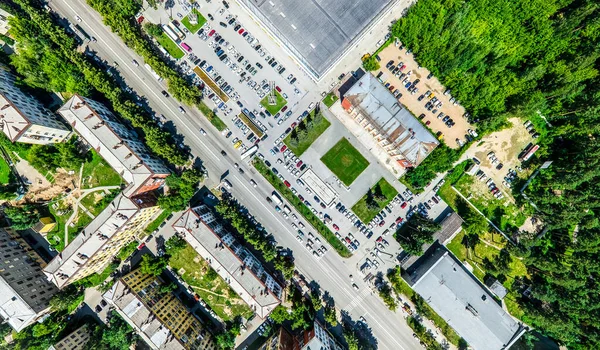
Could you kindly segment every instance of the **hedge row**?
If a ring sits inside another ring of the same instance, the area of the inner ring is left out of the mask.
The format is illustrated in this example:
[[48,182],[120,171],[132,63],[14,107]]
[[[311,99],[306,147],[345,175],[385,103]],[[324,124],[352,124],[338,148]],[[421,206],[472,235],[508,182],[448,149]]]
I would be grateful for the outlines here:
[[266,165],[265,163],[257,158],[255,158],[253,164],[257,171],[262,174],[265,179],[270,182],[272,186],[280,192],[296,209],[319,233],[338,253],[341,256],[346,258],[352,255],[348,249],[316,215],[296,196],[292,192]]

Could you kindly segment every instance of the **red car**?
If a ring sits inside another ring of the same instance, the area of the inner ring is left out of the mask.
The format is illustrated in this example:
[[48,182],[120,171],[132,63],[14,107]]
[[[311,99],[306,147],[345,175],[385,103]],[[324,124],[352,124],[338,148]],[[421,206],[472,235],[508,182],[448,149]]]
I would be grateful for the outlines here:
[[345,240],[348,244],[352,244],[352,240],[351,242],[350,238],[346,237]]
[[292,129],[296,127],[297,123],[298,122],[293,122],[291,125],[291,127]]
[[335,230],[338,231],[339,229],[338,225],[334,224],[332,225]]
[[281,113],[285,112],[287,110],[288,106],[287,105],[285,106],[281,109]]
[[286,186],[286,187],[290,188],[291,186],[291,184],[286,180],[285,179],[284,183]]
[[302,195],[298,195],[298,198],[303,202],[304,201],[304,197]]
[[238,33],[238,34],[242,35],[243,34],[245,30],[243,28],[239,30]]
[[403,222],[404,219],[402,217],[398,217],[396,220],[396,224],[400,224],[399,223]]
[[382,242],[383,238],[384,237],[380,236],[376,239],[376,242]]
[[304,162],[300,160],[296,165],[296,167],[300,167],[303,163]]
[[137,20],[137,23],[140,24],[144,21],[145,17],[144,19],[144,16],[140,16]]
[[431,124],[431,121],[427,120],[429,121],[426,121],[425,125],[427,126]]
[[142,250],[145,246],[146,244],[145,243],[141,243],[137,248],[138,250]]
[[385,221],[383,220],[379,223],[379,227],[383,227],[385,225]]
[[216,32],[214,29],[210,31],[208,35],[210,37],[212,37],[215,33]]
[[282,91],[280,87],[278,86],[274,87],[276,88],[277,92],[281,92]]
[[406,208],[407,204],[408,203],[404,202],[401,204],[401,207],[402,209]]
[[285,145],[283,145],[280,150],[280,152],[284,152],[287,148],[287,146]]

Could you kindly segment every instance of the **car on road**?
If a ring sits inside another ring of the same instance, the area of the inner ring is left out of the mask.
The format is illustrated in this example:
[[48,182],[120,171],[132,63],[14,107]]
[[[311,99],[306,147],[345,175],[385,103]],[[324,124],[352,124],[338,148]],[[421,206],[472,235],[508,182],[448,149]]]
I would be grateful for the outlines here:
[[201,127],[200,132],[201,134],[205,136],[206,135],[207,135],[206,131],[202,128]]
[[359,290],[359,287],[354,283],[353,282],[352,286],[355,290]]
[[132,60],[132,64],[133,64],[137,67],[139,67],[139,63],[134,59]]
[[186,112],[182,106],[179,106],[179,111],[183,114],[187,113]]
[[77,22],[82,22],[82,20],[80,16],[78,15],[76,15],[75,18]]
[[227,156],[227,153],[223,150],[221,150],[221,155],[223,156]]
[[256,188],[257,186],[256,182],[252,179],[251,178],[250,183],[251,185]]
[[164,97],[169,97],[169,94],[164,90],[162,90],[161,93]]

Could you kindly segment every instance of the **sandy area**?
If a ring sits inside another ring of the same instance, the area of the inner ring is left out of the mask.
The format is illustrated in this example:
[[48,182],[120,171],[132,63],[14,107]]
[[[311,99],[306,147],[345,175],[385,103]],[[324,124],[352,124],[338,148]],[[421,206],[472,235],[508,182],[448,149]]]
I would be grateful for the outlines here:
[[[471,157],[476,156],[481,162],[480,168],[488,175],[492,177],[497,186],[503,190],[503,193],[511,195],[509,189],[503,186],[502,183],[509,169],[514,169],[521,164],[517,157],[528,143],[533,142],[533,138],[529,134],[521,121],[517,118],[513,118],[508,121],[512,123],[512,127],[493,133],[483,138],[479,144],[473,146],[466,152],[466,156]],[[503,165],[503,169],[497,170],[495,165],[492,165],[487,155],[493,151],[498,159]]]
[[[427,116],[422,120],[424,124],[428,121],[432,122],[428,127],[432,130],[434,134],[441,130],[446,144],[452,148],[460,148],[456,141],[457,138],[465,141],[465,135],[469,128],[475,129],[462,117],[465,112],[464,108],[459,104],[455,106],[449,102],[451,95],[443,96],[446,89],[435,77],[428,79],[429,70],[424,67],[419,67],[412,54],[406,55],[406,49],[402,50],[392,44],[379,53],[381,70],[387,77],[387,82],[400,90],[402,94],[400,102],[417,117],[423,113]],[[390,60],[394,61],[396,65],[402,61],[407,67],[402,71],[405,73],[412,71],[410,81],[420,79],[418,86],[418,92],[412,96],[402,84],[400,80],[391,74],[389,70],[385,67]],[[438,110],[435,115],[424,107],[428,99],[418,100],[419,96],[428,90],[431,90],[438,99],[442,101],[443,105]],[[436,118],[440,111],[449,116],[454,120],[455,124],[452,128],[448,128],[441,120]],[[372,73],[377,77],[379,70]]]

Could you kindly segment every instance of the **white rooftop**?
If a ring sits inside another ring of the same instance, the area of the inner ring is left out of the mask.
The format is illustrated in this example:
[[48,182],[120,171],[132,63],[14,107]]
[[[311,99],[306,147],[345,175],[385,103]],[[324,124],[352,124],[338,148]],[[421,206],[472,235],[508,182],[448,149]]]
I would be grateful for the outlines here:
[[491,294],[465,269],[463,265],[444,249],[440,252],[441,256],[430,265],[427,270],[418,275],[412,287],[460,336],[464,338],[473,349],[490,350],[505,349],[521,335],[524,330],[522,326],[496,302]]
[[207,261],[209,261],[211,266],[252,309],[259,317],[264,318],[281,302],[282,287],[266,272],[258,260],[245,248],[236,241],[230,233],[222,232],[222,237],[201,220],[195,209],[201,210],[206,208],[202,206],[188,210],[174,223],[173,227],[184,236],[185,240]]
[[333,190],[331,186],[323,181],[312,169],[309,169],[303,173],[300,178],[319,198],[323,202],[327,205],[331,204],[336,197],[337,197],[337,193]]
[[15,291],[3,278],[0,278],[0,317],[3,319],[8,321],[12,328],[18,332],[25,328],[37,318],[37,314]]
[[396,150],[415,167],[419,164],[439,145],[439,141],[407,110],[403,107],[390,91],[377,80],[371,73],[366,73],[345,93],[344,98],[350,102],[354,108],[359,108],[363,116],[369,119],[372,125],[376,127],[380,135],[390,143],[390,147]]
[[163,162],[151,155],[139,136],[117,121],[113,114],[103,104],[74,94],[58,111],[69,123],[78,134],[99,153],[120,176],[130,185],[123,193],[128,197],[141,192],[144,187],[151,186],[156,182],[162,182],[170,172]]

